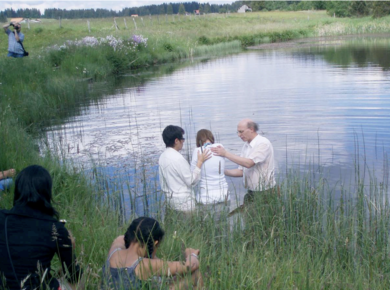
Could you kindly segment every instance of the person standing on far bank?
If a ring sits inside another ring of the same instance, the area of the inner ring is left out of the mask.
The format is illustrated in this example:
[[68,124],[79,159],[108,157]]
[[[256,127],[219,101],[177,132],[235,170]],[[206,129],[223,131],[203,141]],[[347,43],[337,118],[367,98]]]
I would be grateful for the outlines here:
[[[24,39],[24,35],[21,31],[21,25],[18,23],[11,22],[11,23],[4,25],[3,28],[5,32],[8,36],[8,57],[20,58],[24,57],[24,50],[21,43],[22,43]],[[15,27],[13,31],[12,32],[9,28],[11,26]]]
[[215,155],[225,157],[240,166],[237,169],[225,170],[225,175],[233,177],[243,177],[244,186],[248,191],[244,198],[244,203],[253,201],[255,194],[259,194],[271,191],[275,185],[274,170],[275,170],[274,151],[271,142],[266,138],[261,136],[257,133],[259,125],[250,119],[242,119],[237,126],[237,134],[245,143],[241,151],[240,157],[228,151],[222,147],[215,147],[210,149]]

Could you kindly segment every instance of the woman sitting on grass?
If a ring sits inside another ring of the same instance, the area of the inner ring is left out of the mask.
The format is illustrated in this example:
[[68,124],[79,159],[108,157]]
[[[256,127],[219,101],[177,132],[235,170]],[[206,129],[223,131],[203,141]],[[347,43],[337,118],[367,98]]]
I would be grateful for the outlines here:
[[14,290],[19,289],[31,290],[35,289],[66,290],[70,285],[66,286],[51,276],[51,260],[56,253],[64,270],[68,275],[68,280],[72,283],[77,281],[81,274],[79,266],[75,264],[74,247],[74,241],[65,227],[58,219],[58,212],[52,207],[52,178],[46,169],[37,165],[32,165],[22,170],[17,177],[15,184],[13,208],[9,210],[0,210],[0,289]]
[[[143,289],[143,285],[150,283],[153,289],[165,289],[162,285],[162,276],[169,276],[174,275],[175,277],[166,288],[173,289],[182,289],[190,284],[201,287],[203,283],[202,278],[199,272],[199,262],[198,258],[199,250],[189,248],[185,250],[186,262],[168,262],[157,258],[156,253],[157,247],[161,243],[164,233],[159,224],[155,219],[147,217],[141,217],[136,219],[131,223],[124,236],[120,236],[115,239],[110,249],[109,254],[103,269],[103,274],[102,289],[128,290],[133,289]],[[180,275],[192,272],[191,281],[187,281],[186,277]]]
[[0,171],[0,191],[8,190],[11,186],[12,182],[12,178],[15,174],[15,169],[7,169],[9,170]]

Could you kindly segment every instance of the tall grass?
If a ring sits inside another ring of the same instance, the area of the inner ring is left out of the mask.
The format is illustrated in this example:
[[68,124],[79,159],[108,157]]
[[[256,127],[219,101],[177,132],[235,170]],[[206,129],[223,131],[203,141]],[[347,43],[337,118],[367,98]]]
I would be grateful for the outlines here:
[[[311,35],[320,35],[319,27],[336,25],[337,22],[370,23],[371,19],[353,20],[342,20],[330,18],[323,13],[288,13],[274,12],[242,15],[215,15],[190,19],[184,17],[167,20],[153,18],[153,24],[144,18],[144,26],[137,19],[139,29],[113,31],[110,20],[91,20],[92,35],[101,37],[111,34],[129,38],[134,32],[149,37],[149,50],[137,52],[138,62],[104,48],[59,52],[45,52],[41,49],[54,44],[62,44],[65,40],[89,35],[84,21],[62,21],[63,28],[58,28],[56,20],[49,20],[26,31],[26,48],[33,52],[31,57],[19,60],[0,58],[0,169],[15,168],[19,171],[26,166],[34,163],[46,166],[53,177],[55,204],[62,217],[68,220],[67,226],[76,238],[76,252],[83,268],[89,267],[87,289],[97,289],[100,282],[100,270],[112,240],[118,235],[124,233],[127,223],[123,223],[123,201],[125,192],[120,189],[108,195],[107,177],[95,173],[87,176],[50,152],[39,152],[32,135],[54,118],[61,119],[78,113],[80,101],[102,97],[91,89],[93,79],[104,80],[107,76],[137,67],[222,51],[238,51],[238,42],[245,45]],[[298,171],[287,170],[287,175],[273,195],[261,196],[257,199],[251,217],[246,220],[245,230],[237,226],[232,232],[225,230],[224,224],[217,225],[211,220],[195,215],[188,224],[179,219],[164,224],[166,235],[158,254],[163,259],[179,259],[183,241],[186,247],[200,248],[201,252],[201,269],[204,274],[207,289],[389,289],[389,227],[388,174],[379,180],[372,173],[369,187],[364,186],[362,167],[356,165],[356,187],[345,187],[342,183],[328,184],[325,177],[314,183],[311,171],[304,175]],[[147,208],[147,197],[158,193],[156,182],[152,181],[143,186],[128,190],[129,199],[134,201],[141,195]],[[0,208],[12,207],[12,193],[1,193]],[[147,180],[148,162],[141,163],[137,175]],[[2,41],[0,48],[6,50],[6,44]],[[129,28],[132,20],[127,20]],[[58,262],[53,268],[59,268]]]

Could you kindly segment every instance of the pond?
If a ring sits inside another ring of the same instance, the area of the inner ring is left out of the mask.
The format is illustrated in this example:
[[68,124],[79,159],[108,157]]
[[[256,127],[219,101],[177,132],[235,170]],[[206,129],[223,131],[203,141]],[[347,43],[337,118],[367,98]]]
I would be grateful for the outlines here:
[[[388,167],[390,144],[390,41],[385,38],[362,37],[326,42],[312,47],[266,50],[254,50],[218,59],[196,60],[168,69],[166,74],[141,73],[122,76],[115,89],[109,92],[102,89],[103,99],[92,104],[81,104],[83,113],[45,128],[46,142],[51,150],[58,152],[78,166],[89,169],[93,167],[106,176],[109,190],[119,191],[127,213],[132,210],[142,215],[144,208],[160,198],[158,189],[157,170],[158,158],[165,148],[160,134],[166,125],[173,124],[181,126],[186,130],[185,148],[182,153],[188,158],[195,145],[195,135],[198,129],[207,128],[213,132],[217,140],[232,152],[238,154],[243,144],[236,134],[237,123],[244,118],[251,118],[259,123],[261,133],[271,141],[274,146],[278,180],[282,182],[288,171],[293,169],[305,174],[314,174],[313,183],[325,176],[330,184],[354,184],[357,168],[367,176],[375,177],[384,185],[388,184]],[[244,193],[240,180],[230,179],[233,198],[239,203]],[[227,161],[227,168],[235,168],[234,164]]]

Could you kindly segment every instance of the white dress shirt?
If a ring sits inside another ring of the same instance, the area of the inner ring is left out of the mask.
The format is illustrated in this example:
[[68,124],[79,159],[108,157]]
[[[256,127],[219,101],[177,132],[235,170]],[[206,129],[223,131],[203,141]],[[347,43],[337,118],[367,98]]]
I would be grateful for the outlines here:
[[245,188],[254,191],[261,191],[269,189],[275,186],[276,182],[274,176],[275,165],[274,156],[273,146],[267,138],[257,135],[250,143],[246,142],[243,147],[240,156],[242,157],[251,159],[256,164],[250,168],[245,168],[239,165],[239,169],[243,170],[243,180]]
[[192,187],[198,183],[201,171],[197,166],[191,171],[190,165],[184,157],[176,150],[170,147],[168,147],[161,155],[159,159],[159,177],[161,189],[165,194],[169,204],[173,209],[187,212],[195,209],[195,196]]
[[[207,204],[223,202],[229,199],[228,190],[228,184],[225,178],[224,172],[225,162],[225,158],[220,156],[216,156],[212,155],[210,159],[204,162],[201,169],[200,191],[197,195],[197,201],[204,204]],[[198,159],[198,152],[201,152],[201,148],[199,147],[194,149],[191,162],[191,169],[195,170]],[[213,144],[207,143],[206,146],[203,146],[203,150],[208,149],[212,147],[223,146],[219,143]]]

